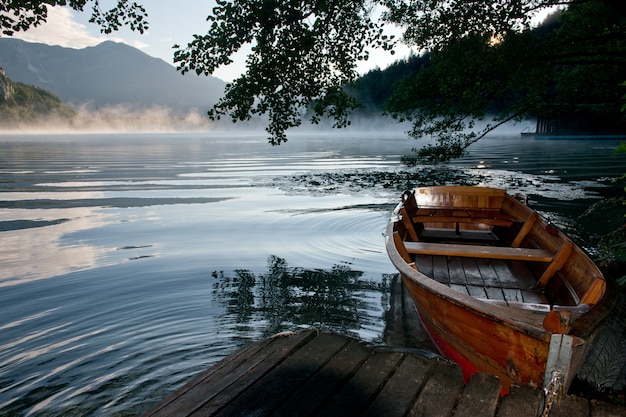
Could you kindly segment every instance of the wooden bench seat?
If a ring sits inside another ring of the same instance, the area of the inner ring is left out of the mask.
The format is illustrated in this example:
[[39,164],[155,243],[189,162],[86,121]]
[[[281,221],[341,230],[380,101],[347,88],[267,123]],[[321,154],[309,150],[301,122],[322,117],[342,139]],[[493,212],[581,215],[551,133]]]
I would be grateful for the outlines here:
[[416,211],[411,220],[416,223],[477,223],[498,226],[510,227],[515,221],[505,216],[498,210],[486,210],[462,208],[421,208]]
[[416,242],[403,242],[408,253],[413,254],[439,255],[448,256],[469,257],[495,259],[520,260],[551,263],[554,258],[554,254],[546,250],[540,249],[519,248],[475,245],[451,244],[436,243]]

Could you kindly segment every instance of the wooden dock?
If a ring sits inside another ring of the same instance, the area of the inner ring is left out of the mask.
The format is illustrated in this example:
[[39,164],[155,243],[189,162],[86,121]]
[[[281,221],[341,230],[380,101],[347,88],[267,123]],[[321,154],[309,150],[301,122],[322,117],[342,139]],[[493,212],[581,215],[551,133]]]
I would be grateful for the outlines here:
[[[542,391],[528,387],[514,387],[508,395],[500,396],[501,386],[498,378],[478,372],[465,385],[460,367],[442,358],[425,356],[415,349],[371,346],[344,336],[309,329],[293,333],[281,334],[244,346],[205,371],[145,413],[143,417],[172,416],[243,416],[247,417],[278,416],[293,417],[316,416],[357,416],[380,417],[409,416],[453,416],[457,417],[506,416],[536,416],[540,414],[543,400]],[[550,416],[585,417],[624,416],[626,410],[617,406],[573,396],[567,396],[551,408]]]

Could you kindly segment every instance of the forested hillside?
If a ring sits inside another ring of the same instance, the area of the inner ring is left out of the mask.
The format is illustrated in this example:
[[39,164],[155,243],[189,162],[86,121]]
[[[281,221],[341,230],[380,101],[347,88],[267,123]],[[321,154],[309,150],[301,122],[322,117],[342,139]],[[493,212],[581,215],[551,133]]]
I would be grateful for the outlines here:
[[[349,91],[369,111],[386,110],[400,118],[408,118],[415,121],[415,128],[411,135],[417,138],[434,133],[457,142],[460,137],[455,122],[464,119],[481,119],[488,115],[495,115],[495,123],[522,118],[542,120],[546,133],[571,135],[582,134],[626,134],[626,112],[622,111],[626,95],[623,17],[601,2],[588,2],[553,13],[538,28],[523,34],[514,34],[491,43],[481,38],[463,39],[435,53],[416,56],[397,62],[385,70],[374,70],[363,76]],[[468,137],[461,150],[481,136],[477,131],[475,136]],[[436,121],[447,117],[450,123],[438,125]],[[440,130],[445,125],[453,128]]]
[[2,87],[0,97],[0,129],[9,129],[40,124],[44,122],[57,121],[65,124],[70,123],[75,114],[73,109],[63,104],[61,100],[55,95],[41,88],[18,82],[14,84],[4,72],[0,70],[0,84]]
[[359,79],[350,89],[352,95],[359,100],[366,112],[382,112],[385,102],[393,94],[394,85],[399,81],[409,76],[417,73],[423,68],[429,64],[429,55],[411,55],[410,57],[396,61],[388,67],[384,69],[377,68],[368,72]]

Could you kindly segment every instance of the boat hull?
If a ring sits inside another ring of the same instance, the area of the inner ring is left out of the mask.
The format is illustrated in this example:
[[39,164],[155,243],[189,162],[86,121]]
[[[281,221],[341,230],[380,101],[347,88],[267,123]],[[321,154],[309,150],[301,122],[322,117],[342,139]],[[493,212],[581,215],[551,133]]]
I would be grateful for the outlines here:
[[[550,344],[550,333],[545,333],[531,336],[523,329],[517,329],[505,323],[500,323],[496,316],[481,311],[473,311],[466,306],[434,295],[418,285],[411,279],[403,275],[403,281],[417,308],[424,326],[441,354],[453,360],[462,366],[467,381],[477,371],[487,372],[499,377],[505,390],[508,390],[511,384],[524,384],[538,387],[543,385],[545,368]],[[542,321],[542,317],[537,317],[538,324]]]
[[[476,371],[488,372],[500,378],[505,392],[513,383],[541,387],[551,380],[555,356],[559,357],[559,373],[564,372],[562,383],[566,390],[585,357],[599,325],[609,312],[603,278],[596,268],[577,247],[569,248],[565,255],[571,263],[554,266],[550,263],[545,269],[558,276],[558,280],[566,283],[571,280],[579,291],[583,291],[581,297],[594,304],[577,303],[563,307],[546,304],[496,302],[479,298],[459,291],[457,287],[437,281],[432,270],[421,272],[420,255],[410,257],[404,245],[416,250],[435,247],[454,252],[450,256],[438,256],[448,259],[467,256],[466,247],[456,244],[402,243],[418,234],[406,232],[408,199],[404,197],[387,229],[387,250],[391,260],[400,273],[404,284],[412,298],[425,328],[442,354],[460,364],[467,379]],[[491,189],[479,189],[477,198],[458,198],[454,195],[455,187],[437,187],[437,192],[444,191],[450,195],[435,198],[448,205],[464,199],[471,201],[482,200],[489,208],[480,211],[481,223],[476,229],[484,229],[492,223],[501,227],[506,223],[499,212],[497,217],[494,212],[499,204],[513,206],[506,215],[510,217],[519,213],[519,219],[513,218],[510,223],[523,222],[531,211],[527,206],[511,202],[508,196],[501,200],[501,190],[494,190],[494,196],[489,194]],[[566,247],[572,243],[561,232],[538,222],[525,233],[542,233],[546,229],[545,235],[533,236],[533,242],[544,242],[547,252],[558,252],[559,245]],[[443,215],[426,214],[415,208],[409,217],[415,220],[425,218],[424,222],[449,222],[451,217],[476,212],[476,207],[461,209],[455,206],[453,212],[449,210]],[[554,351],[554,341],[560,340],[565,335],[568,342],[566,351]],[[494,256],[508,256],[519,249],[493,248]],[[480,246],[479,257],[486,257],[491,247]],[[456,224],[456,233],[459,234],[459,221],[467,228],[468,218],[463,216]],[[460,187],[463,194],[470,195],[473,187]],[[551,278],[547,272],[540,272],[537,279]],[[480,258],[483,264],[497,262]],[[399,231],[407,236],[399,239]],[[543,246],[527,249],[537,251]],[[419,190],[427,195],[430,190]],[[557,289],[568,285],[558,284]],[[526,262],[515,259],[518,264]],[[429,252],[427,256],[437,257]]]

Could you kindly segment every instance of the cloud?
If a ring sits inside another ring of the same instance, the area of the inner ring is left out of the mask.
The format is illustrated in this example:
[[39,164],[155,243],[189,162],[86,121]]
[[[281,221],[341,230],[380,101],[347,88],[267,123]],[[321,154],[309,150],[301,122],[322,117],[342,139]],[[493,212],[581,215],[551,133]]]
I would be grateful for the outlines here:
[[101,35],[97,36],[92,35],[86,26],[76,21],[72,10],[66,7],[48,7],[48,15],[47,22],[39,26],[32,28],[25,32],[17,32],[12,36],[29,42],[34,42],[79,49],[91,46],[94,46],[107,40],[119,42],[123,42],[140,49],[146,47],[147,45],[138,41],[130,42],[118,37]]

